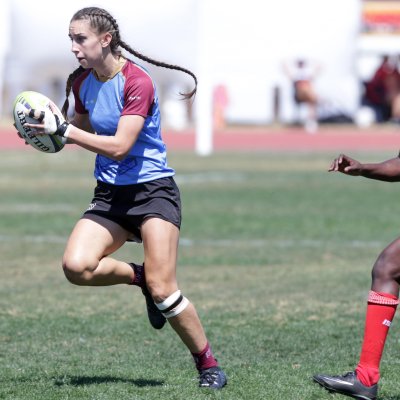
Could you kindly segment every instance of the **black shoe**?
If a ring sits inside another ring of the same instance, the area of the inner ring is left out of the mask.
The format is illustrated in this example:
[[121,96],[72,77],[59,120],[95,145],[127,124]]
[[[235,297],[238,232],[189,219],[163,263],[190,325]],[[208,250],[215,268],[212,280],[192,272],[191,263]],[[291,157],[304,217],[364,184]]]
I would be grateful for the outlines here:
[[159,309],[157,307],[154,302],[153,298],[151,297],[150,293],[147,288],[148,287],[143,287],[142,290],[143,295],[145,296],[147,309],[148,317],[150,323],[154,329],[162,329],[166,322],[166,319]]
[[330,392],[334,392],[349,396],[357,399],[368,400],[375,400],[377,395],[378,388],[378,384],[369,387],[364,385],[358,380],[355,372],[349,372],[341,376],[317,375],[313,377],[314,380]]
[[210,367],[212,368],[205,369],[200,371],[199,380],[199,387],[203,387],[217,389],[222,389],[227,383],[227,379],[225,373],[218,367]]

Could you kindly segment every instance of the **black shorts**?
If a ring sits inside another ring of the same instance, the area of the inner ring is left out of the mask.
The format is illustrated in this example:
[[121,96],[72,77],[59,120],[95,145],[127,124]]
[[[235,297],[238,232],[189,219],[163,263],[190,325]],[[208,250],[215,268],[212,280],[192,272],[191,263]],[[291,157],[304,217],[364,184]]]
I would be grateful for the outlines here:
[[179,190],[173,178],[167,177],[148,182],[130,185],[114,185],[98,181],[94,192],[94,196],[89,207],[83,215],[95,214],[117,223],[125,229],[133,234],[133,240],[141,242],[142,238],[140,229],[144,220],[149,217],[156,217],[170,222],[179,228],[181,224],[181,203]]

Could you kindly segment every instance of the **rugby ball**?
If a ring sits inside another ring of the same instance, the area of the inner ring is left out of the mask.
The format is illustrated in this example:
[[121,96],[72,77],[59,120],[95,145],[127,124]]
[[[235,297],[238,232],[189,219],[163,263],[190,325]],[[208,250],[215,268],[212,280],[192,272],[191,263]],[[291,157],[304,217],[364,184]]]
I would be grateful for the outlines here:
[[24,126],[25,123],[37,123],[38,121],[32,118],[27,115],[31,109],[40,110],[45,110],[50,109],[50,102],[55,109],[61,113],[51,100],[42,94],[34,91],[24,91],[17,96],[14,102],[13,109],[13,115],[16,129],[23,140],[34,148],[45,153],[55,153],[60,151],[64,146],[66,142],[66,139],[55,135],[49,135],[45,134],[39,135],[34,135],[34,129]]

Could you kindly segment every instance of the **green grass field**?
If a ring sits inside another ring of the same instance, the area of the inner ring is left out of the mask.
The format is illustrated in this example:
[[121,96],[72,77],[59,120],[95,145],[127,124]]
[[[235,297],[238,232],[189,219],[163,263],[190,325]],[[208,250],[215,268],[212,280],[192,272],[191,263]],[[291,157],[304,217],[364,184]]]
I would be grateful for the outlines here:
[[[197,375],[190,355],[169,327],[160,332],[152,329],[148,323],[142,294],[138,289],[126,286],[99,288],[76,287],[67,282],[61,270],[60,261],[66,240],[74,224],[90,201],[94,182],[92,175],[93,156],[83,151],[66,151],[54,156],[29,150],[1,152],[0,197],[0,399],[54,400],[59,399],[113,399],[174,400],[203,399],[250,400],[305,400],[336,399],[311,381],[312,375],[319,372],[340,373],[353,369],[357,363],[364,326],[365,301],[370,283],[370,270],[381,249],[400,233],[400,185],[372,181],[326,172],[331,160],[337,154],[315,154],[225,153],[202,159],[186,153],[170,153],[170,164],[176,168],[183,201],[183,222],[178,273],[181,288],[196,306],[216,355],[229,377],[229,385],[219,393],[197,389]],[[382,364],[379,399],[400,400],[398,377],[400,373],[399,322],[395,319],[390,332]],[[142,248],[136,244],[128,244],[118,252],[121,258],[129,261],[142,260]],[[384,160],[395,153],[354,154],[365,161]]]

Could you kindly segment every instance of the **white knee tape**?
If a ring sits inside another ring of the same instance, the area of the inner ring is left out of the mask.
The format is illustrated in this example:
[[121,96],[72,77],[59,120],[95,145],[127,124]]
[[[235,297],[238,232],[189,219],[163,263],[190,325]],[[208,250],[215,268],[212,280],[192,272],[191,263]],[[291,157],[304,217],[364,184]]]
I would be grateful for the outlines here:
[[156,304],[157,307],[167,319],[178,315],[188,306],[189,302],[187,298],[182,295],[180,289],[171,295],[161,303]]

